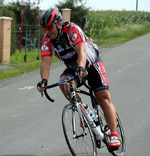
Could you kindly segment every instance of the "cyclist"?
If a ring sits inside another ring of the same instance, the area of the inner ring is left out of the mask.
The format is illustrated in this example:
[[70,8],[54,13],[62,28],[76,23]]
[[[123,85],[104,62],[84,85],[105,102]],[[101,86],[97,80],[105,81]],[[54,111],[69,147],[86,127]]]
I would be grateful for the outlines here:
[[[70,22],[62,22],[62,16],[58,9],[59,8],[50,8],[41,15],[39,21],[40,25],[43,29],[45,35],[42,41],[41,48],[41,56],[42,60],[40,74],[42,79],[37,85],[38,90],[41,91],[40,88],[46,86],[48,81],[50,70],[52,55],[54,55],[64,62],[66,68],[63,72],[60,77],[60,81],[64,80],[68,76],[72,77],[73,76],[78,75],[79,78],[73,82],[76,87],[81,86],[80,77],[85,77],[88,81],[88,82],[95,94],[96,98],[104,113],[106,121],[111,131],[111,140],[109,146],[112,147],[119,147],[121,143],[120,142],[118,137],[117,128],[117,124],[116,111],[114,106],[111,101],[109,90],[108,82],[104,65],[99,55],[99,51],[95,48],[93,44],[87,37],[78,25]],[[68,99],[70,95],[69,87],[66,83],[66,85],[60,87],[65,97]],[[79,96],[77,97],[81,100]]]

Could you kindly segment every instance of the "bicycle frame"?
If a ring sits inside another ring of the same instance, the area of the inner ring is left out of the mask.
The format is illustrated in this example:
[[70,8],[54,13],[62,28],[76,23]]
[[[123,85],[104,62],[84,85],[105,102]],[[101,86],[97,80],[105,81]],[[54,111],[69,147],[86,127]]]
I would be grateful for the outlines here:
[[[78,110],[78,104],[80,107],[83,114],[84,112],[84,114],[86,118],[89,122],[92,129],[95,135],[97,140],[103,140],[104,138],[104,132],[102,132],[102,127],[96,125],[96,124],[92,119],[90,116],[90,114],[88,113],[80,102],[78,102],[78,100],[76,96],[76,92],[77,92],[87,95],[91,97],[91,100],[93,107],[97,108],[96,107],[96,101],[92,93],[92,92],[88,86],[84,83],[84,84],[90,91],[90,93],[87,92],[82,90],[76,89],[74,87],[72,83],[72,80],[76,79],[73,77],[71,78],[67,80],[67,79],[61,82],[59,80],[59,82],[54,84],[50,86],[45,87],[47,88],[51,88],[62,85],[63,84],[69,83],[70,84],[71,98],[71,104],[72,102],[74,106],[77,107],[79,115],[83,129],[83,133],[85,133],[84,125],[82,116],[80,110],[79,108]],[[48,96],[50,95],[48,95],[46,90],[44,90],[44,92],[47,98],[52,102],[53,102],[55,101]],[[73,122],[73,134],[75,138],[75,125],[73,120],[72,124]]]

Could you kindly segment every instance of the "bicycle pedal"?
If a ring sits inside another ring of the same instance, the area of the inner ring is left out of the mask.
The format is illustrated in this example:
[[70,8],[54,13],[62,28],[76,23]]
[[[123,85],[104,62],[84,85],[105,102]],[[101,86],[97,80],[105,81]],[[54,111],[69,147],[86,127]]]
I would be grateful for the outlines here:
[[109,147],[111,151],[115,151],[119,149],[119,147]]
[[101,141],[97,141],[96,139],[96,144],[97,148],[99,148],[100,150],[101,146]]
[[106,125],[104,128],[105,134],[110,135],[111,132],[108,126]]
[[110,129],[104,133],[108,134],[106,135],[109,135],[111,133]]

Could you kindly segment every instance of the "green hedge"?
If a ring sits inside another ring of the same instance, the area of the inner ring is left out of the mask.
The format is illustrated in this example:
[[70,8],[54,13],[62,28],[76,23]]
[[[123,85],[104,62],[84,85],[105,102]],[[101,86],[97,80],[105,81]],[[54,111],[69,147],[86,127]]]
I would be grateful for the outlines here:
[[11,31],[11,54],[15,52],[16,48],[16,41],[17,43],[16,37],[17,39],[16,34],[16,18],[13,12],[5,8],[1,8],[3,9],[0,9],[0,17],[3,16],[10,17],[14,20],[12,20]]

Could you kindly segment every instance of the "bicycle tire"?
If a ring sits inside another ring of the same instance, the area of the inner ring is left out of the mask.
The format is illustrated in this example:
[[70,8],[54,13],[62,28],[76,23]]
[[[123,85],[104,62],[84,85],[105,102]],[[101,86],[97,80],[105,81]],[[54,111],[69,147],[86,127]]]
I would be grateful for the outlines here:
[[[83,129],[80,123],[79,115],[76,109],[75,111],[73,108],[73,104],[69,103],[71,104],[66,105],[63,110],[62,115],[62,125],[65,138],[68,146],[73,156],[96,156],[97,154],[97,150],[94,136],[91,128],[88,121],[86,119],[84,114],[82,112],[83,118],[87,127],[85,127],[85,128],[87,135],[81,136],[81,134],[83,133]],[[73,134],[72,117],[74,111],[75,118],[76,134],[82,137],[73,138]]]
[[[121,121],[118,114],[117,115],[117,130],[119,138],[119,139],[121,142],[121,146],[116,150],[112,150],[108,147],[109,152],[114,156],[123,156],[125,154],[126,148],[125,137],[122,124],[121,125]],[[103,130],[104,130],[106,126],[108,127],[106,123],[104,115],[102,110],[100,106],[97,106],[99,119],[100,119],[100,124]],[[107,137],[110,139],[110,136]]]

